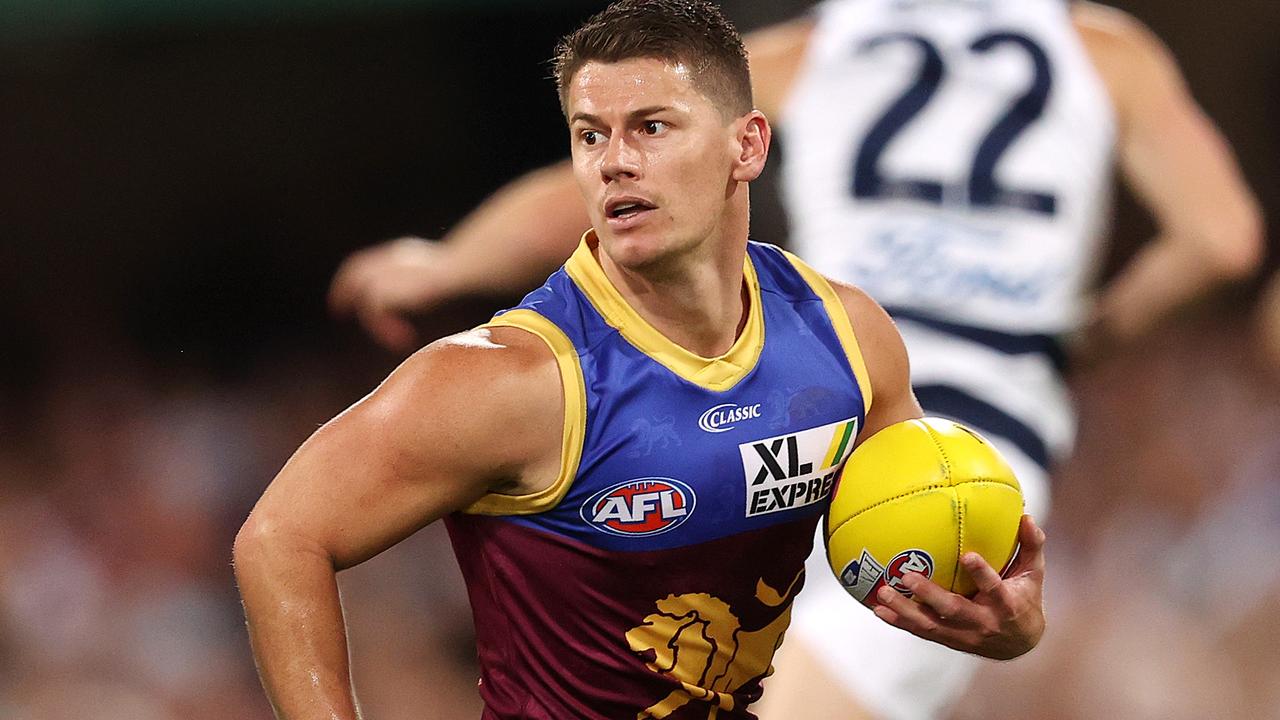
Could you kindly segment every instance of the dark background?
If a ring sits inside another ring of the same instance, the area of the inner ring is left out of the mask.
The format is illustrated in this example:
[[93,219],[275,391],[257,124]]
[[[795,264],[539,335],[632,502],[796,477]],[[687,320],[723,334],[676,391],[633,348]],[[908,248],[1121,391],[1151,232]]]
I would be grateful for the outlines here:
[[[560,157],[566,144],[545,61],[555,40],[600,2],[384,7],[370,11],[250,12],[180,16],[105,18],[99,27],[74,26],[11,39],[0,47],[0,154],[6,170],[0,183],[0,282],[4,335],[15,342],[3,360],[3,382],[11,394],[39,384],[52,365],[85,360],[84,352],[101,343],[124,343],[167,365],[193,366],[233,377],[285,344],[322,352],[361,348],[359,339],[324,317],[323,287],[341,257],[352,249],[399,233],[439,236],[469,208],[513,174]],[[1280,54],[1272,44],[1280,23],[1277,3],[1237,0],[1207,5],[1150,1],[1121,3],[1159,33],[1178,55],[1193,91],[1233,143],[1250,181],[1268,208],[1280,207],[1275,126],[1280,126]],[[767,13],[744,2],[729,8],[744,27],[789,16],[808,3],[772,3]],[[1140,214],[1122,214],[1115,245],[1121,258],[1146,236]],[[754,233],[762,237],[780,233],[783,226],[762,211]]]
[[[369,390],[398,360],[325,312],[324,290],[340,259],[358,247],[403,233],[436,237],[505,180],[563,155],[565,136],[546,62],[555,41],[602,2],[177,3],[5,0],[0,3],[0,717],[261,718],[268,712],[254,679],[228,566],[231,537],[263,486],[308,432]],[[1254,353],[1253,303],[1263,275],[1211,299],[1145,344],[1074,376],[1084,422],[1080,457],[1060,473],[1061,577],[1100,583],[1090,564],[1123,547],[1135,570],[1105,591],[1126,597],[1166,596],[1190,577],[1151,570],[1189,555],[1179,542],[1221,547],[1214,513],[1274,502],[1276,395],[1268,361]],[[468,619],[448,550],[432,530],[372,564],[349,594],[358,675],[376,717],[474,717]],[[1267,0],[1191,3],[1135,0],[1114,3],[1143,19],[1172,47],[1197,98],[1229,138],[1269,216],[1280,210],[1276,127],[1280,127],[1280,4]],[[1165,648],[1141,633],[1125,646],[1079,649],[1065,632],[1041,657],[1095,657],[1102,666],[1150,668],[1148,686],[1197,690],[1214,668],[1258,678],[1225,713],[1277,712],[1275,651],[1233,656],[1223,648],[1253,646],[1231,633],[1258,608],[1246,608],[1191,647]],[[1168,690],[1116,688],[1078,661],[1079,684],[1097,700],[1027,714],[1038,667],[993,669],[956,711],[1004,717],[1177,717],[1216,690],[1175,701]],[[1150,221],[1121,194],[1108,269],[1122,263],[1150,233]],[[482,321],[502,297],[458,302],[422,320],[429,333],[444,333]],[[726,3],[743,30],[795,15],[809,3]],[[756,189],[756,238],[786,241],[770,175]],[[1216,627],[1195,599],[1147,610],[1162,622]],[[1128,606],[1104,603],[1072,617],[1083,628],[1124,624]],[[1153,659],[1182,653],[1204,662],[1171,670]],[[1231,495],[1237,484],[1263,494],[1257,502]],[[1259,520],[1262,534],[1280,527],[1279,513]],[[1066,608],[1089,605],[1067,593]]]

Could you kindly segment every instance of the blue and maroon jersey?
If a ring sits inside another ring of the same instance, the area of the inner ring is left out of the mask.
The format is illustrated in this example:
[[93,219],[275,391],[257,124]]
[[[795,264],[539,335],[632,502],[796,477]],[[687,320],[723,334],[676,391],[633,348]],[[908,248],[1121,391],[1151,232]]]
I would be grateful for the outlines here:
[[570,260],[517,307],[499,314],[489,325],[520,327],[543,338],[558,359],[565,399],[562,459],[559,479],[543,492],[521,496],[493,494],[446,520],[473,604],[486,720],[752,718],[746,707],[757,699],[787,625],[816,526],[871,403],[865,367],[844,308],[827,282],[795,258],[771,246],[750,243],[743,268],[749,300],[747,324],[731,349],[721,357],[702,358],[669,341],[638,315],[609,283],[593,253],[595,238],[590,232]]

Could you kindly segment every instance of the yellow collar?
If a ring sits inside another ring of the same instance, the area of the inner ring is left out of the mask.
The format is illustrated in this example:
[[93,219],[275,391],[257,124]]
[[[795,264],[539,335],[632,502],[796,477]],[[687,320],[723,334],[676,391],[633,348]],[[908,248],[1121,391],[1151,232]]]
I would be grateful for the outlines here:
[[724,391],[733,387],[755,367],[764,345],[764,327],[761,296],[757,274],[748,256],[744,257],[743,272],[749,295],[748,317],[743,331],[725,354],[712,358],[702,357],[671,341],[639,315],[622,297],[609,280],[593,254],[590,243],[595,243],[594,230],[589,230],[565,265],[565,270],[609,325],[613,327],[632,345],[685,380],[714,391]]

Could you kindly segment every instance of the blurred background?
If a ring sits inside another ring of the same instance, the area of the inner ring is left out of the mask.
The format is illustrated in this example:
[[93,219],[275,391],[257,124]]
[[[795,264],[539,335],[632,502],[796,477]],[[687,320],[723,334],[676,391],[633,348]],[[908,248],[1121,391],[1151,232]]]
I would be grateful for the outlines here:
[[[503,181],[564,154],[564,134],[546,63],[555,40],[604,3],[561,0],[0,0],[0,719],[266,720],[271,713],[257,682],[230,567],[231,540],[258,495],[297,445],[319,425],[370,390],[400,360],[325,312],[326,282],[344,254],[400,233],[436,237]],[[1082,420],[1078,453],[1056,474],[1056,511],[1050,523],[1049,633],[1038,651],[1014,664],[990,664],[953,712],[956,720],[1035,718],[1280,718],[1280,453],[1280,292],[1261,302],[1277,253],[1273,234],[1268,271],[1165,324],[1150,340],[1072,372]],[[469,610],[443,530],[435,526],[342,577],[359,692],[370,720],[475,718],[479,715]],[[1147,22],[1173,49],[1198,99],[1230,139],[1274,226],[1280,213],[1280,5],[1270,0],[1221,0],[1215,3],[1113,2]],[[432,336],[473,326],[509,298],[477,298],[420,319]],[[1150,222],[1120,195],[1109,269],[1148,237]],[[803,12],[809,2],[725,2],[744,31]],[[786,243],[770,175],[755,190],[755,238]]]

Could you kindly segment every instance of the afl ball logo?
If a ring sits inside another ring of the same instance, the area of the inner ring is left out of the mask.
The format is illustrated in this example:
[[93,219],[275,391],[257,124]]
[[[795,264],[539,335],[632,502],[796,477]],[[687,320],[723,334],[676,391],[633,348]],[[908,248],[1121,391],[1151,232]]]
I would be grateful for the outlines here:
[[730,403],[715,406],[705,411],[698,420],[698,425],[703,431],[713,433],[725,432],[733,429],[736,423],[761,417],[761,403],[743,406]]
[[931,580],[934,572],[934,562],[929,553],[918,549],[912,549],[901,552],[897,555],[887,564],[884,575],[886,584],[904,595],[909,597],[913,594],[901,583],[906,572],[916,572]]
[[582,507],[580,512],[582,519],[598,530],[613,535],[637,537],[655,535],[670,531],[688,519],[695,509],[695,496],[693,490],[685,483],[669,478],[640,478],[626,481],[605,489],[592,496]]

